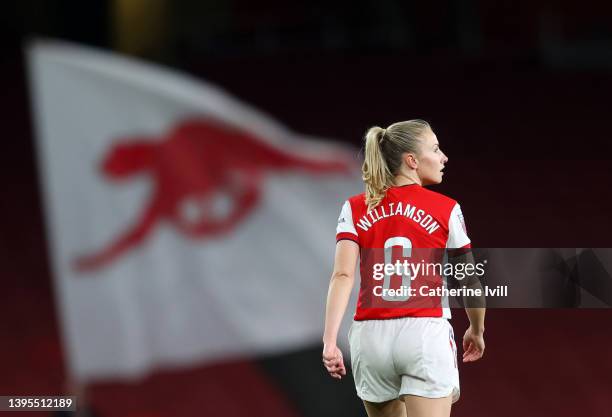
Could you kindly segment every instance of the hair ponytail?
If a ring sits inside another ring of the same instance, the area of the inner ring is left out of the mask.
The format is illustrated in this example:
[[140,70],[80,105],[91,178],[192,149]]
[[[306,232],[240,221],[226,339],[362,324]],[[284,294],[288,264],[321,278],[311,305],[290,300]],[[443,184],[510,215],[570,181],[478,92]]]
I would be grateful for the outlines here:
[[391,187],[393,183],[393,176],[388,167],[381,148],[382,142],[385,138],[385,129],[376,126],[369,129],[365,138],[365,143],[364,162],[362,168],[362,177],[366,187],[365,197],[369,211],[378,205],[384,197],[387,189]]

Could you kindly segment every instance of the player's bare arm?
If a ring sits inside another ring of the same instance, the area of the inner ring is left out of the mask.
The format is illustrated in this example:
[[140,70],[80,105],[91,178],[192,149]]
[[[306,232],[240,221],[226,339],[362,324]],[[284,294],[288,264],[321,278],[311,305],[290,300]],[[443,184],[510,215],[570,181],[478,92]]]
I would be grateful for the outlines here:
[[337,337],[341,322],[347,307],[350,296],[354,283],[356,265],[359,253],[359,246],[354,242],[350,240],[340,240],[336,246],[334,269],[331,277],[328,294],[326,307],[325,328],[323,339],[324,346],[323,353],[323,362],[326,369],[333,378],[340,379],[346,374],[346,370],[343,359],[342,353],[337,346]]
[[[463,302],[470,324],[464,335],[462,344],[464,352],[462,358],[463,362],[473,362],[479,360],[484,354],[485,347],[484,336],[484,326],[486,306],[486,301],[481,280],[474,274],[466,276],[463,280],[455,280],[454,283],[463,288],[474,289],[480,289],[479,296],[463,296]],[[470,249],[449,258],[449,262],[454,263],[471,264],[475,264],[474,257]]]

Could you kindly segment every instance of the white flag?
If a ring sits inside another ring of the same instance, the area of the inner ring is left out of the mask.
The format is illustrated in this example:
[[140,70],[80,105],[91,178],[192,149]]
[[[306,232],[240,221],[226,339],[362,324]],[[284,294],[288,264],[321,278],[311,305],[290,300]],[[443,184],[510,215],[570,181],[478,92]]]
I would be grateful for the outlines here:
[[281,351],[321,341],[327,285],[332,267],[336,220],[344,198],[361,190],[355,150],[296,134],[269,117],[208,84],[171,71],[118,56],[63,43],[39,42],[30,45],[28,52],[41,173],[57,299],[70,373],[84,383],[101,378],[138,376],[160,366],[182,366],[220,359]]

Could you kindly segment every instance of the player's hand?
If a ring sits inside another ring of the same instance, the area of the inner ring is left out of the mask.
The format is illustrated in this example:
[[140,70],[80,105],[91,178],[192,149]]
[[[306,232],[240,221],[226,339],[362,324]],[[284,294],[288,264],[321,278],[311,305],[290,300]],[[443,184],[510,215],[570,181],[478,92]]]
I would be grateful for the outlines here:
[[463,362],[473,362],[479,360],[483,356],[485,348],[485,344],[483,334],[482,332],[477,332],[473,331],[472,327],[470,326],[465,333],[463,340]]
[[339,379],[346,375],[346,369],[344,364],[342,352],[340,350],[336,345],[331,345],[325,344],[324,347],[322,357],[324,366],[329,373],[332,378]]

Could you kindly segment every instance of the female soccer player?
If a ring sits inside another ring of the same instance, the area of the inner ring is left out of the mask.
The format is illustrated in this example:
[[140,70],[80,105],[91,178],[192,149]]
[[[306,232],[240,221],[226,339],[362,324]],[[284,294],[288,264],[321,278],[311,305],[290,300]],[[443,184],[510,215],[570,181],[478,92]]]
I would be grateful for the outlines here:
[[[393,300],[407,300],[410,296],[384,298],[388,304],[376,303],[384,286],[389,287],[391,277],[385,277],[374,293],[372,269],[367,270],[363,252],[374,248],[401,249],[404,257],[419,248],[471,248],[460,208],[456,201],[422,187],[441,183],[447,157],[441,150],[436,136],[427,122],[420,120],[410,120],[393,124],[385,128],[371,127],[365,136],[365,158],[362,169],[366,192],[349,198],[344,204],[338,222],[335,261],[328,294],[325,323],[323,359],[324,366],[333,378],[341,379],[346,373],[342,354],[336,343],[338,331],[353,287],[356,264],[361,252],[361,284],[358,304],[349,335],[352,367],[358,396],[362,399],[369,417],[403,416],[412,417],[449,417],[452,403],[459,398],[459,384],[454,337],[448,319],[450,311],[440,303],[418,308],[394,308]],[[484,351],[484,308],[465,308],[471,324],[463,337],[463,363],[481,359]]]

